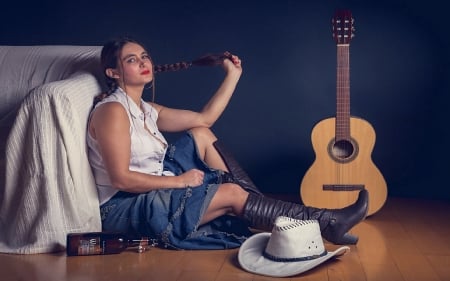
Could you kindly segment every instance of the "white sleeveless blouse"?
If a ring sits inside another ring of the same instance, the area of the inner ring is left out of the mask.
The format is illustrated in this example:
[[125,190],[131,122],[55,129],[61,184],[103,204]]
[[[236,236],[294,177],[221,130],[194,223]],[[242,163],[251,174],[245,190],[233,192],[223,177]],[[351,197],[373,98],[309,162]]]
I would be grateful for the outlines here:
[[[128,115],[130,122],[131,150],[129,170],[155,175],[163,175],[163,163],[168,144],[164,137],[158,129],[156,123],[158,116],[157,110],[141,99],[141,105],[143,112],[134,102],[120,87],[115,92],[98,103],[95,107],[92,112],[101,105],[110,102],[118,102],[123,105]],[[87,137],[88,153],[88,157],[96,182],[99,196],[100,204],[105,203],[116,194],[119,190],[112,186],[101,156],[97,141],[92,137],[88,131]],[[144,122],[148,129],[145,128]]]

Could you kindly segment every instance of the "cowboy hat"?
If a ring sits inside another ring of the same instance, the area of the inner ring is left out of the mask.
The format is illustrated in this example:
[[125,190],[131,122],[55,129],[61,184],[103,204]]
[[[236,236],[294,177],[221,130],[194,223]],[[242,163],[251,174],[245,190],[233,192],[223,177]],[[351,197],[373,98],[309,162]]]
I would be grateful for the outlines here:
[[296,275],[302,273],[315,267],[330,259],[344,254],[351,249],[347,246],[343,246],[332,252],[329,252],[325,249],[321,235],[319,225],[317,220],[301,220],[280,216],[275,221],[272,233],[258,233],[247,239],[241,246],[238,253],[238,260],[243,269],[253,273],[274,277],[284,277]]

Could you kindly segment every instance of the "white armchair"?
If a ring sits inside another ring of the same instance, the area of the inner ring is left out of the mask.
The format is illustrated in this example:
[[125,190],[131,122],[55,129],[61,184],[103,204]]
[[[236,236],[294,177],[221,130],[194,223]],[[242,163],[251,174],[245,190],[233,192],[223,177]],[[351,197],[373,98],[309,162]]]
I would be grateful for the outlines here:
[[7,253],[27,254],[60,251],[65,249],[66,241],[66,234],[72,232],[101,231],[101,225],[97,194],[93,177],[87,158],[87,149],[85,141],[88,116],[94,97],[102,91],[103,85],[98,81],[103,81],[99,60],[100,46],[0,46],[0,225],[0,252]]

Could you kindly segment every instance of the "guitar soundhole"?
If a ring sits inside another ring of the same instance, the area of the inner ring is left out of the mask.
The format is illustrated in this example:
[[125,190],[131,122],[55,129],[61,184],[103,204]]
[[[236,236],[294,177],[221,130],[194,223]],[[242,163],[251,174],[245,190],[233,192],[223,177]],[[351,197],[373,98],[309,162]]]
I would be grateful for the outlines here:
[[356,157],[358,152],[358,148],[355,141],[353,139],[349,140],[340,140],[335,142],[333,138],[328,147],[328,151],[331,156],[335,161],[343,163],[351,161]]

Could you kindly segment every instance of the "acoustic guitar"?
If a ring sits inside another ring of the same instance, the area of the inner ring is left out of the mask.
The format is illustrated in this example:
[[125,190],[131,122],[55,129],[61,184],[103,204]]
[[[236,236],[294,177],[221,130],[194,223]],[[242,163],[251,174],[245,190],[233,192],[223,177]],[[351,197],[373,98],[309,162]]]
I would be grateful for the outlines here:
[[350,67],[349,52],[350,42],[354,34],[354,21],[350,11],[337,11],[332,20],[333,37],[337,44],[337,109],[335,117],[322,120],[314,126],[311,136],[312,143],[315,154],[315,160],[304,176],[300,186],[301,199],[305,205],[323,208],[341,208],[352,204],[357,198],[359,190],[366,189],[369,193],[369,206],[368,215],[372,215],[384,205],[387,197],[387,185],[382,175],[371,159],[371,155],[375,142],[375,132],[372,126],[365,120],[350,115]]

